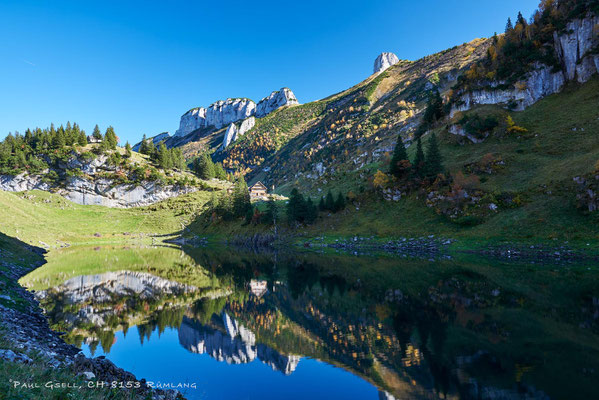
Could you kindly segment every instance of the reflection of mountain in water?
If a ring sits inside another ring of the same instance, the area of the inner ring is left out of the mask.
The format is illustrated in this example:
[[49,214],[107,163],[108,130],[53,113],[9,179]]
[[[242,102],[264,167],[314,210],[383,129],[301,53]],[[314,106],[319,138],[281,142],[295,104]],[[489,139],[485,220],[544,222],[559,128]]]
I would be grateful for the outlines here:
[[262,344],[256,345],[255,334],[230,317],[225,311],[221,315],[225,333],[218,329],[202,325],[190,319],[185,316],[179,330],[179,341],[181,345],[193,353],[206,354],[219,361],[224,361],[230,364],[250,363],[257,358],[275,370],[288,375],[294,371],[302,357],[294,355],[283,355],[272,349]]
[[[146,273],[126,271],[119,271],[93,275],[81,276],[69,279],[57,288],[55,290],[60,292],[66,301],[73,304],[78,303],[83,303],[92,299],[95,303],[109,302],[115,297],[120,297],[134,294],[141,299],[150,299],[170,294],[178,294],[195,291],[195,287],[168,280]],[[40,292],[43,298],[45,292]]]

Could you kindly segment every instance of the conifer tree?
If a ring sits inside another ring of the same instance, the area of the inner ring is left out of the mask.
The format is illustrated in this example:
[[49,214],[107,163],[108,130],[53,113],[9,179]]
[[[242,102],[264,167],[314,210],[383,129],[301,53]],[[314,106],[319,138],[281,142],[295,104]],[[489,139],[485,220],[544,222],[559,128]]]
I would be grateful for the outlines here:
[[126,155],[129,159],[132,155],[132,150],[131,146],[127,140],[125,147]]
[[88,143],[87,138],[87,137],[84,131],[79,131],[78,136],[78,144],[81,146],[87,146]]
[[106,148],[112,150],[116,149],[117,144],[118,140],[114,131],[114,128],[110,125],[106,130],[104,137],[104,141],[106,142]]
[[144,134],[141,141],[139,151],[142,154],[149,155],[148,149],[148,145],[146,135]]
[[512,19],[508,17],[507,23],[506,24],[505,33],[508,33],[513,30],[513,25],[511,20]]
[[92,135],[95,139],[100,140],[102,140],[102,135],[98,125],[96,124],[93,131]]
[[227,176],[226,172],[223,167],[222,163],[219,162],[214,164],[214,177],[221,180],[226,180],[227,178]]
[[233,200],[233,212],[236,217],[240,217],[245,216],[248,211],[252,209],[250,196],[247,184],[244,178],[240,176],[235,183],[232,196]]
[[421,177],[423,176],[423,172],[425,160],[425,156],[422,147],[421,138],[418,138],[416,152],[414,160],[412,164],[413,164],[414,169],[416,176]]
[[318,215],[318,211],[311,198],[309,197],[308,197],[306,202],[305,203],[304,213],[303,218],[305,223],[309,224],[313,223],[316,219]]
[[325,201],[323,196],[321,196],[320,199],[318,207],[319,211],[325,211],[326,209]]
[[345,196],[340,192],[339,191],[338,196],[335,202],[335,208],[336,212],[344,209],[346,204],[345,200]]
[[202,179],[207,180],[211,179],[215,177],[215,168],[213,162],[208,154],[204,154],[195,160],[194,159],[193,168],[197,175]]
[[408,159],[407,153],[400,134],[398,136],[397,142],[393,154],[389,170],[390,174],[398,178],[404,175],[406,166],[405,164],[409,164],[410,163],[402,163],[402,161],[407,161]]
[[428,143],[426,156],[424,169],[424,173],[427,178],[433,179],[439,174],[443,172],[443,162],[441,154],[439,148],[437,139],[435,133],[433,133],[430,138]]
[[330,189],[329,190],[325,199],[325,210],[332,212],[336,211],[335,210],[335,203],[333,195]]
[[302,194],[300,194],[297,188],[293,188],[290,194],[288,203],[287,204],[287,215],[289,223],[298,222],[303,222],[303,218],[305,214],[305,200]]

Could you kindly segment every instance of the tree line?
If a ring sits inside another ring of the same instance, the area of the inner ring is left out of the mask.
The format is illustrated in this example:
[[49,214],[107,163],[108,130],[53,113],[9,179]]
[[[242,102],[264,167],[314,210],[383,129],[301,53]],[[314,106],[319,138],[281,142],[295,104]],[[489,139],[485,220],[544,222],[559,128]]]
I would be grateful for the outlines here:
[[146,139],[146,135],[144,135],[141,142],[139,150],[140,154],[148,155],[151,161],[158,165],[161,168],[165,170],[176,169],[182,169],[186,168],[186,163],[181,148],[176,148],[168,149],[162,140],[156,147],[152,139]]
[[400,181],[415,181],[425,179],[434,180],[437,175],[444,172],[443,159],[439,147],[436,135],[433,131],[427,145],[426,154],[423,150],[422,141],[421,137],[418,138],[416,144],[416,152],[414,158],[410,161],[403,142],[401,136],[399,136],[394,150],[389,169],[389,173]]

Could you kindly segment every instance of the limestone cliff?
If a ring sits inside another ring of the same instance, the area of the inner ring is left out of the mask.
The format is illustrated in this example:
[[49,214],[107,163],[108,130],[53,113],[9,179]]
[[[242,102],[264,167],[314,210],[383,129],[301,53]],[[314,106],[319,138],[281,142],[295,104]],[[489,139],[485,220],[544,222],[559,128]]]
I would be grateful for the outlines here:
[[393,65],[399,62],[399,58],[393,53],[387,52],[383,52],[375,59],[373,71],[374,74],[380,73]]
[[522,110],[535,103],[544,97],[561,91],[565,84],[570,81],[586,82],[595,74],[599,72],[599,53],[594,51],[599,45],[599,30],[595,27],[599,26],[599,17],[592,14],[583,19],[579,19],[569,22],[564,30],[559,32],[554,32],[553,43],[556,55],[562,67],[557,69],[538,63],[534,64],[533,70],[512,88],[504,89],[506,82],[500,81],[487,82],[487,88],[463,93],[459,96],[459,101],[452,108],[451,113],[452,117],[456,112],[470,110],[474,105],[493,104],[503,105],[515,110]]
[[230,124],[225,133],[221,149],[225,149],[232,143],[249,131],[255,126],[255,117],[250,117],[241,122],[238,128],[235,123]]
[[288,88],[282,88],[278,91],[274,91],[268,96],[262,99],[258,104],[256,108],[255,116],[260,118],[281,107],[291,105],[295,105],[299,104],[299,103],[293,92]]
[[[43,171],[39,174],[22,173],[17,175],[0,175],[0,190],[15,192],[38,189],[40,190],[53,191],[76,203],[84,205],[98,205],[121,208],[143,206],[198,190],[193,186],[184,186],[177,184],[166,184],[161,181],[154,181],[141,179],[132,183],[121,183],[108,175],[116,172],[116,167],[111,165],[107,156],[102,155],[89,159],[74,153],[67,162],[60,164],[52,169]],[[61,178],[57,180],[47,179],[51,173]]]
[[175,137],[182,137],[196,130],[209,127],[219,129],[252,116],[263,117],[280,107],[299,104],[296,97],[290,89],[286,88],[282,88],[281,90],[272,92],[271,94],[260,101],[257,106],[252,100],[243,98],[231,99],[224,101],[218,101],[206,108],[201,107],[190,110],[181,117],[179,129],[175,132]]

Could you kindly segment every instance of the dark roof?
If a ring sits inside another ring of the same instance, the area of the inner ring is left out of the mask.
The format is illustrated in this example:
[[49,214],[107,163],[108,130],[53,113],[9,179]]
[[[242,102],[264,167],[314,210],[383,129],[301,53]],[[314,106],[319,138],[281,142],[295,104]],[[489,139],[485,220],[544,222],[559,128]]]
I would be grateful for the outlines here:
[[267,190],[267,187],[261,182],[259,181],[250,187],[250,190],[255,189],[260,189]]

